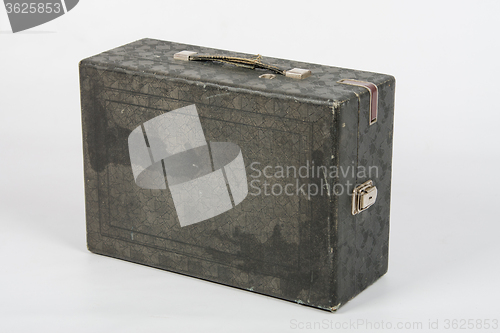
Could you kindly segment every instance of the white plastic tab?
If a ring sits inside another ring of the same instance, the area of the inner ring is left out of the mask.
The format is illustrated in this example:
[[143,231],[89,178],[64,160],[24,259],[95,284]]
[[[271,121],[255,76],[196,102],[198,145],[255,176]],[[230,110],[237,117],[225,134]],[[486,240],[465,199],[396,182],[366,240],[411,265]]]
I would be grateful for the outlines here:
[[189,51],[185,51],[187,50],[179,52],[175,54],[174,55],[174,59],[179,60],[187,61],[191,60],[188,58],[193,55],[197,54],[197,52]]
[[297,68],[293,68],[293,69],[285,71],[285,76],[296,79],[304,79],[308,77],[312,74],[310,70]]

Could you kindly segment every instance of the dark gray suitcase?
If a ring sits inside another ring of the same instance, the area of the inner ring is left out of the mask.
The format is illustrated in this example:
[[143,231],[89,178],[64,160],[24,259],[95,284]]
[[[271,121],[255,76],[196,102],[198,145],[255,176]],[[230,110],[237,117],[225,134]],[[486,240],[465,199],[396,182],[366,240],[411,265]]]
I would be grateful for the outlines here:
[[188,275],[327,310],[336,310],[387,272],[395,80],[392,76],[251,55],[150,39],[143,39],[80,61],[80,72],[88,249],[92,252]]

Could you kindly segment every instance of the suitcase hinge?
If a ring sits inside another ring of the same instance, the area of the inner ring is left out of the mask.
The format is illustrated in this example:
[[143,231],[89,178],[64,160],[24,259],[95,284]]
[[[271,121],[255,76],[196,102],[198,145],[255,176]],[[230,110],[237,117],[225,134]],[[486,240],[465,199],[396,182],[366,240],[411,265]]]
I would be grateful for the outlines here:
[[363,87],[367,89],[370,95],[369,118],[369,125],[373,124],[377,121],[378,113],[378,87],[374,84],[370,82],[363,81],[352,79],[342,79],[338,81],[338,83],[356,86]]

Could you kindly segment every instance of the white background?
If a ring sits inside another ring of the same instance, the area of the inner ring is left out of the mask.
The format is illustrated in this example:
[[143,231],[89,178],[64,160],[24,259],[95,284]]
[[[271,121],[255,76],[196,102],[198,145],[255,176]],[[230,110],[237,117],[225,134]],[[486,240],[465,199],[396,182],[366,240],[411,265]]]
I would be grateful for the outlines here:
[[[425,332],[431,319],[445,332],[446,319],[500,319],[499,257],[500,152],[499,50],[500,1],[412,1],[300,1],[150,1],[83,0],[69,13],[53,21],[24,32],[12,34],[3,6],[0,11],[0,332],[251,332],[312,331],[298,328],[318,322],[334,329],[319,328],[313,331],[335,331],[335,325],[348,325],[350,321],[370,321],[374,325],[421,322]],[[397,79],[393,173],[393,189],[389,273],[355,298],[335,314],[131,263],[92,254],[86,250],[78,66],[81,59],[144,37],[166,40],[315,63],[392,74]],[[347,331],[362,332],[365,326],[349,326]]]

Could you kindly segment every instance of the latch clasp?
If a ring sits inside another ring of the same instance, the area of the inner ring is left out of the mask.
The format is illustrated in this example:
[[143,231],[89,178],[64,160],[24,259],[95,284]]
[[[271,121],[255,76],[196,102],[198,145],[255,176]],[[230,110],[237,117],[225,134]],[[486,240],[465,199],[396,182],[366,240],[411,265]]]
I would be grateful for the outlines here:
[[374,185],[372,180],[369,180],[364,183],[360,185],[353,190],[352,201],[352,214],[355,215],[367,209],[375,203],[377,196],[377,189]]

